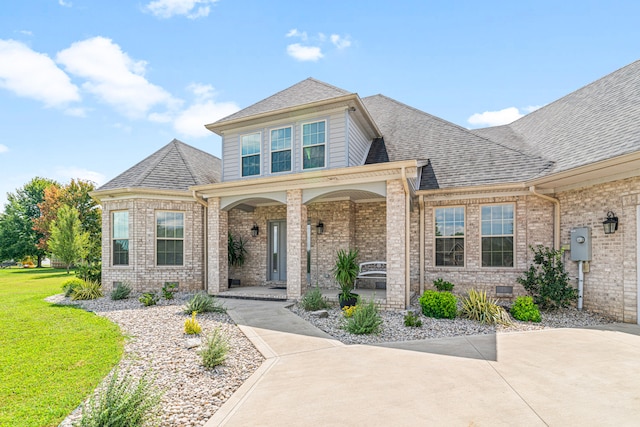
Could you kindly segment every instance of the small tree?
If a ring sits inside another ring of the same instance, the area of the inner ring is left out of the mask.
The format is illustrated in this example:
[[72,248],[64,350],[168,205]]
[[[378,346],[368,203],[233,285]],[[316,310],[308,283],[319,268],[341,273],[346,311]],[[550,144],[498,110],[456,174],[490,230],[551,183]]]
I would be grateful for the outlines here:
[[88,233],[82,231],[80,222],[78,212],[75,208],[64,205],[58,211],[57,219],[52,223],[51,230],[51,236],[49,240],[49,246],[53,255],[66,264],[67,274],[69,274],[71,264],[84,258],[87,254],[87,247],[89,239]]
[[578,298],[577,290],[569,285],[568,275],[564,270],[564,266],[562,260],[562,250],[557,250],[540,245],[530,248],[534,253],[534,262],[523,276],[517,279],[518,283],[522,284],[526,291],[532,296],[534,301],[541,309],[556,309],[562,307],[566,307]]

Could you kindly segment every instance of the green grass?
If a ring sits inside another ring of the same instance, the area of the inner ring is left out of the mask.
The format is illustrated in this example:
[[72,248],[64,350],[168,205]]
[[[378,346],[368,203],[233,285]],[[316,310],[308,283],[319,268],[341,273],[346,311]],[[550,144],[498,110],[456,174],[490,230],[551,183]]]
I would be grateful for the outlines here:
[[105,319],[77,308],[56,305],[43,301],[46,296],[61,293],[61,283],[68,277],[64,271],[47,268],[29,270],[13,268],[0,270],[0,426],[56,426],[87,397],[100,381],[121,358],[124,340],[117,326]]

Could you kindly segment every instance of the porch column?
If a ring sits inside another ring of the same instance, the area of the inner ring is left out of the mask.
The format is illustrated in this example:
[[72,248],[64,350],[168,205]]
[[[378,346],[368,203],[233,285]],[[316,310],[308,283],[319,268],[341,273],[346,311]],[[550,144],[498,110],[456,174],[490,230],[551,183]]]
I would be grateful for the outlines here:
[[228,230],[228,212],[220,209],[220,198],[208,198],[208,237],[208,287],[207,292],[210,294],[216,294],[228,289],[228,252],[227,248]]
[[306,275],[307,271],[306,246],[307,208],[302,202],[302,190],[287,190],[287,299],[299,299],[306,290]]
[[401,309],[405,309],[405,284],[406,274],[405,265],[406,255],[405,235],[406,205],[404,188],[401,180],[387,181],[386,218],[386,233],[387,239],[386,250],[387,272],[387,281],[386,300],[388,308]]

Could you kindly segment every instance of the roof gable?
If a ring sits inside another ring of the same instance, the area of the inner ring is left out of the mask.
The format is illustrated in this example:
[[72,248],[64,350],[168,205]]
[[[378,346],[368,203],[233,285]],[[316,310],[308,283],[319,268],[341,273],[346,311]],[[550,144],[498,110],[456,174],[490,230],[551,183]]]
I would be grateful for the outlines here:
[[168,144],[100,187],[97,191],[127,188],[138,188],[185,191],[191,186],[220,182],[220,172],[221,162],[218,158],[175,139]]

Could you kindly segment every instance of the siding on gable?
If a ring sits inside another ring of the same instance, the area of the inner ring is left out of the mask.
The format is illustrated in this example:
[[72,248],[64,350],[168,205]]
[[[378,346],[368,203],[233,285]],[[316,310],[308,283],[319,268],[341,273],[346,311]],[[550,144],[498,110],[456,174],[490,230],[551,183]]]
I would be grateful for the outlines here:
[[351,117],[347,114],[348,126],[348,142],[349,146],[348,153],[348,166],[358,166],[364,164],[365,159],[371,145],[371,141],[366,136],[361,128],[356,121],[351,119]]

